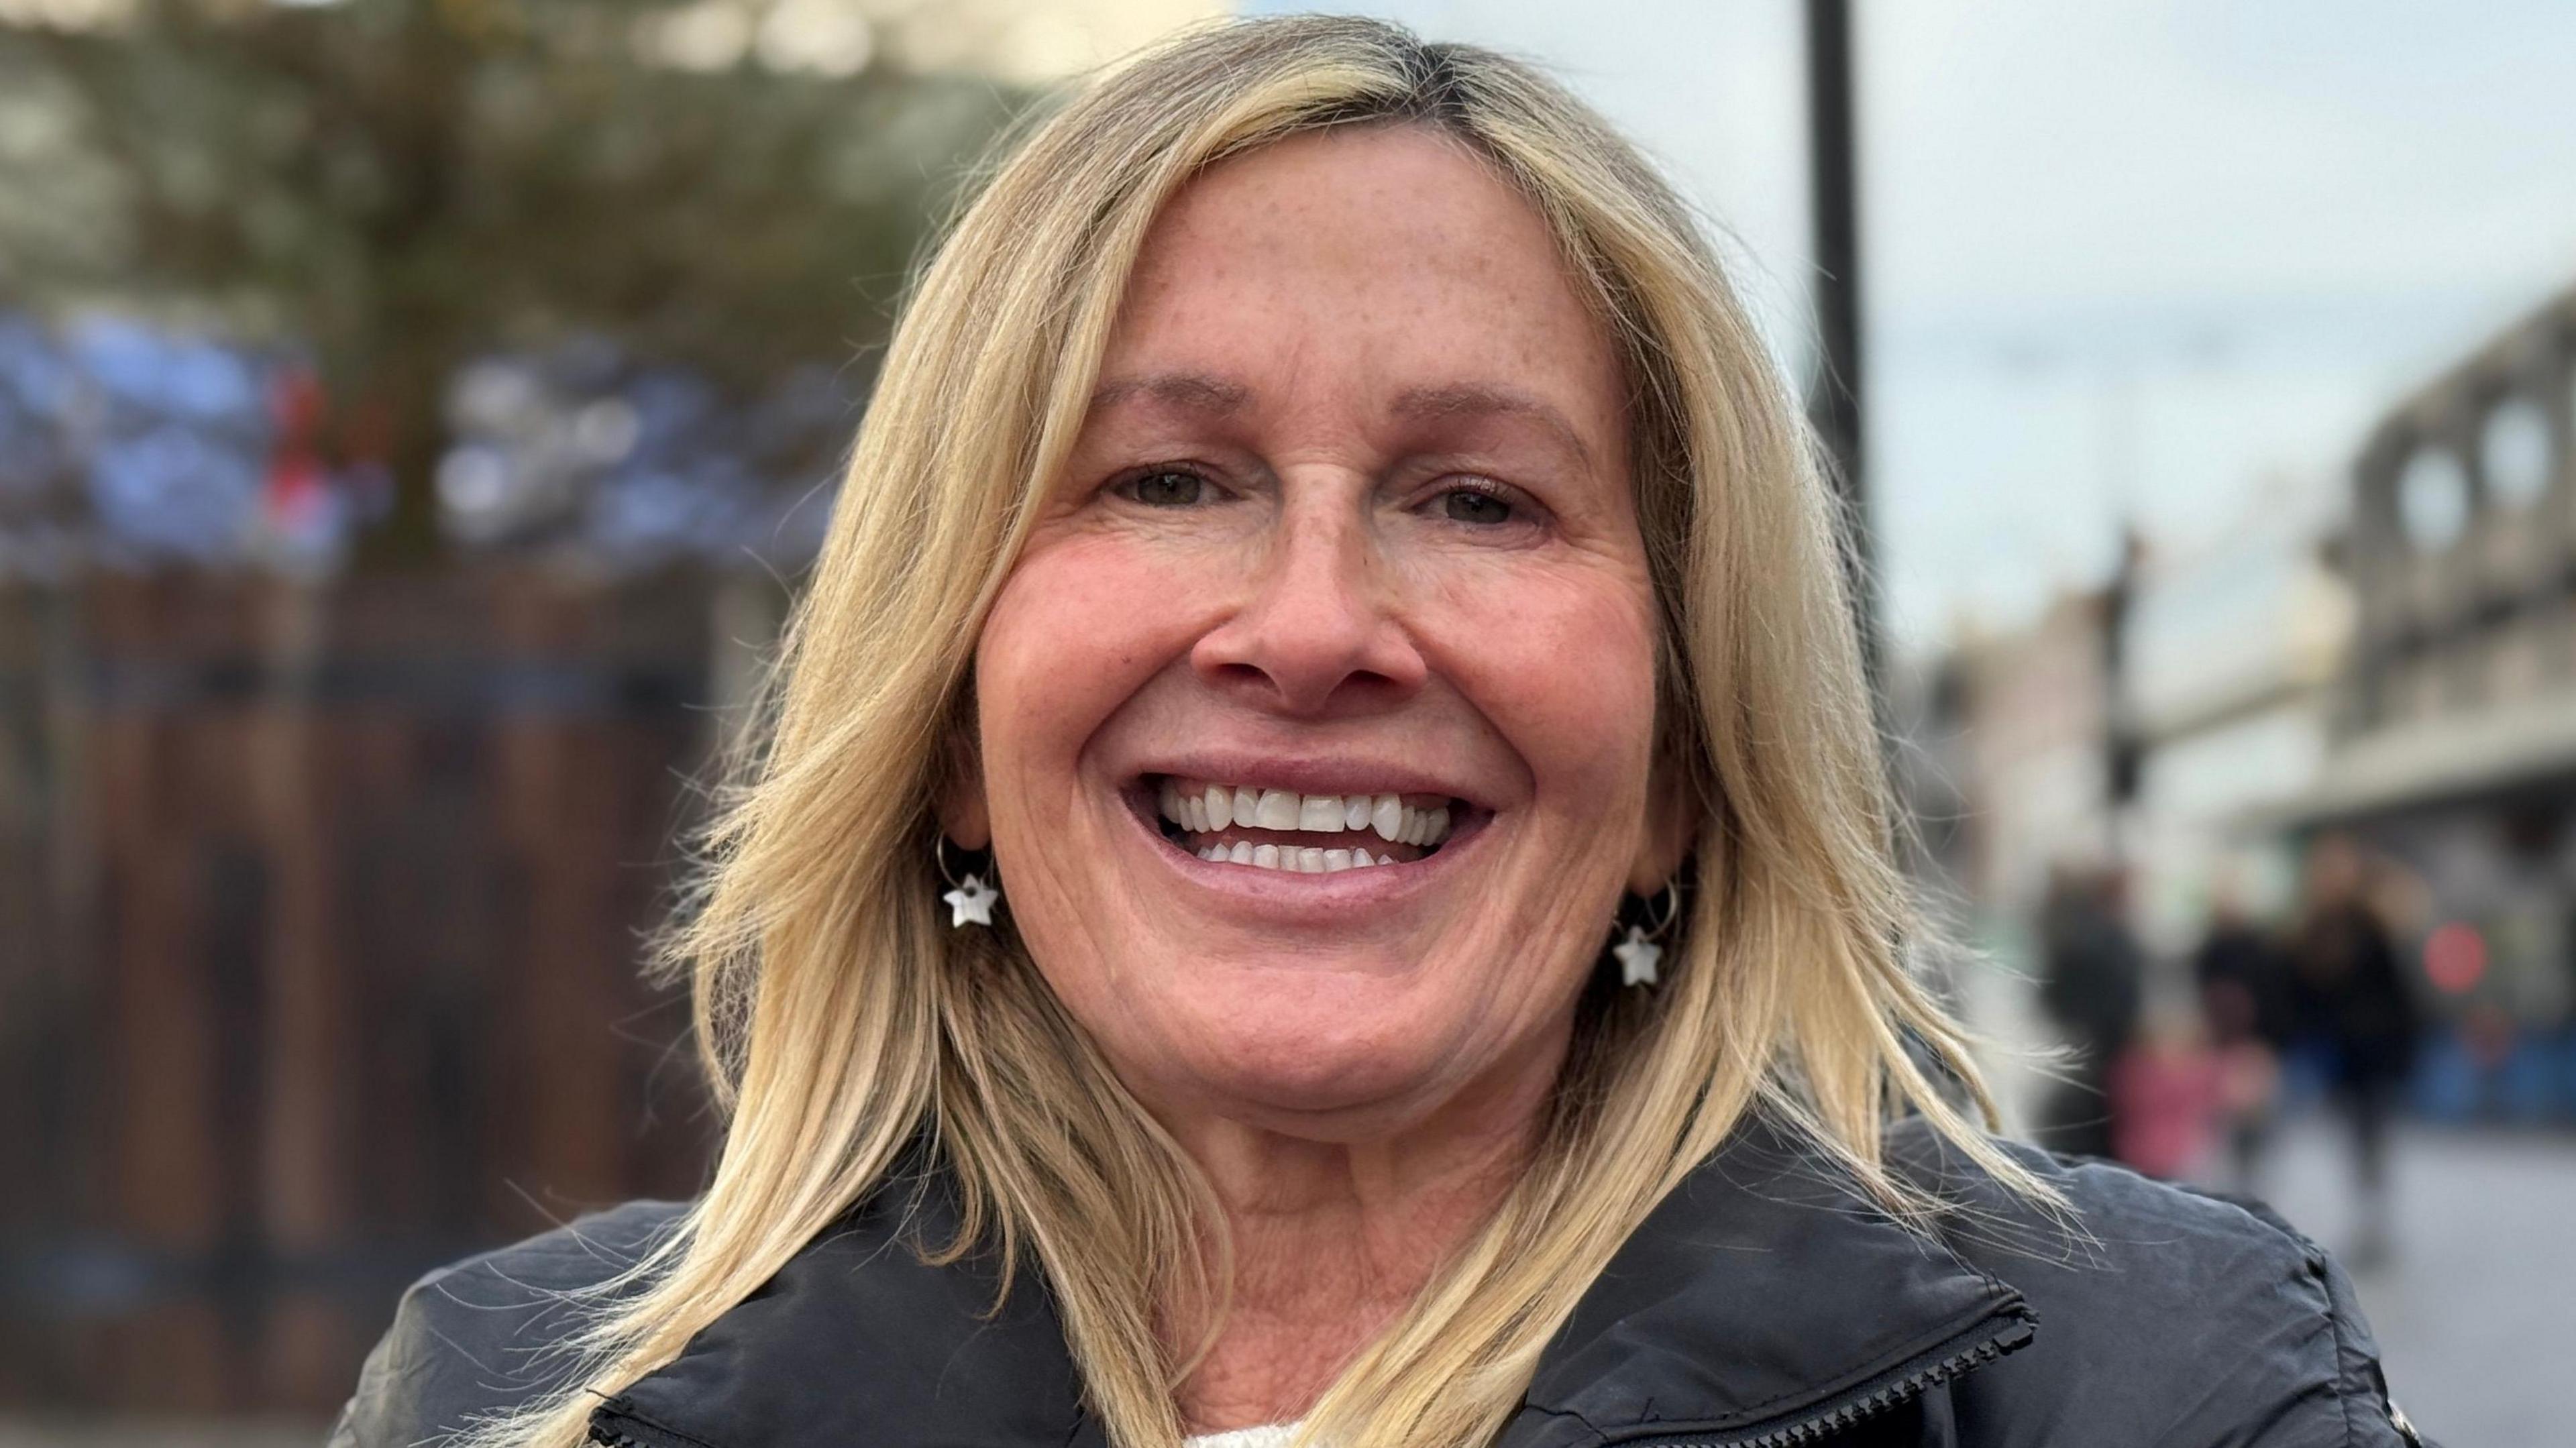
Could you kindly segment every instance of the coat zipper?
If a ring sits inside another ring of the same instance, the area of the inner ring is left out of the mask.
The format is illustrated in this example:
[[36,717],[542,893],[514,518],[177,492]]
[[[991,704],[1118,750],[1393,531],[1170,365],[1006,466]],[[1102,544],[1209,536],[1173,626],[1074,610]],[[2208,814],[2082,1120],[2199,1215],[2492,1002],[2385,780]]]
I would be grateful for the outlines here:
[[[1802,1417],[1748,1436],[1708,1435],[1630,1440],[1620,1448],[1794,1448],[1850,1427],[1861,1420],[1902,1404],[1938,1385],[2025,1346],[2035,1334],[2035,1320],[2025,1307],[2009,1322],[1966,1347],[1911,1366],[1902,1366]],[[601,1420],[618,1411],[614,1400],[592,1416],[586,1442],[596,1448],[668,1448],[665,1444],[614,1431]]]
[[585,1444],[597,1448],[680,1448],[684,1444],[699,1448],[703,1445],[658,1431],[648,1423],[638,1423],[626,1415],[624,1398],[614,1398],[595,1410],[589,1422]]
[[1794,1448],[1840,1432],[1862,1420],[1902,1404],[1939,1385],[2027,1345],[2035,1334],[2035,1320],[2025,1309],[2009,1323],[1968,1346],[1927,1361],[1918,1358],[1913,1366],[1901,1366],[1823,1406],[1789,1422],[1745,1435],[1721,1434],[1627,1440],[1619,1448]]

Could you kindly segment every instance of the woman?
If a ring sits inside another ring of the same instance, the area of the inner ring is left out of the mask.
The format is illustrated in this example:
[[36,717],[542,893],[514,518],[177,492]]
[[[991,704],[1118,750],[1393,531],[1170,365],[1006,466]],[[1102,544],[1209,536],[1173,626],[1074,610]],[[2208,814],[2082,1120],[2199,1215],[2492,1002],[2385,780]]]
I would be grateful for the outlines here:
[[1393,1444],[2399,1442],[2346,1283],[2311,1245],[2246,1210],[1995,1143],[1945,1093],[1985,1100],[1959,1036],[1903,969],[1906,916],[1825,500],[1792,407],[1682,205],[1593,114],[1523,66],[1358,20],[1298,19],[1216,28],[1141,59],[1036,126],[927,267],[891,348],[813,584],[786,642],[766,748],[710,840],[707,888],[675,936],[731,1127],[707,1193],[687,1206],[632,1205],[425,1280],[370,1363],[338,1441],[759,1447],[781,1444]]
[[2350,1254],[2357,1264],[2383,1263],[2396,1248],[2390,1217],[2387,1133],[2403,1087],[2411,1074],[2423,1021],[2388,921],[2396,914],[2373,897],[2374,862],[2353,836],[2329,831],[2311,842],[2305,863],[2300,913],[2289,939],[2289,984],[2294,1019],[2305,1042],[2324,1053],[2334,1107],[2351,1129],[2356,1232]]

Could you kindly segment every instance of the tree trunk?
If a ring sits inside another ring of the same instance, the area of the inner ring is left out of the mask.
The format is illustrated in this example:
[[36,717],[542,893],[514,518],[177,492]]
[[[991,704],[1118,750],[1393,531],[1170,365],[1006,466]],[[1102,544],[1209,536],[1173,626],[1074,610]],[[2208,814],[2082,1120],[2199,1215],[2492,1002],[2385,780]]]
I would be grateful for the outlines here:
[[[378,463],[388,470],[393,484],[391,511],[365,527],[359,538],[354,563],[363,570],[382,571],[429,567],[447,551],[439,519],[436,472],[449,444],[444,414],[445,390],[453,373],[454,350],[431,336],[420,335],[416,343],[380,360],[345,397],[362,422],[345,442],[354,455],[348,461]],[[402,338],[401,328],[391,328],[383,335]]]

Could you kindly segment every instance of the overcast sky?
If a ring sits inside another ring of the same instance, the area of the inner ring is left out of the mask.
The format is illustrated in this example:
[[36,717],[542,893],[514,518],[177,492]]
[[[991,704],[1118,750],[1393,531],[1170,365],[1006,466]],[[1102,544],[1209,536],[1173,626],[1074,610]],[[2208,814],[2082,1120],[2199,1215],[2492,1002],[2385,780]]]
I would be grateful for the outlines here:
[[[2576,3],[2496,0],[2473,6],[2330,0],[1857,0],[1874,516],[1897,637],[1917,646],[1945,637],[1962,617],[2006,625],[2107,566],[2119,515],[2137,514],[2168,556],[2183,557],[2247,528],[2315,530],[2340,507],[2344,464],[2379,407],[2576,277]],[[1800,8],[1795,0],[1391,0],[1333,7],[1402,20],[1428,36],[1489,44],[1546,61],[1640,139],[1740,242],[1739,274],[1789,357],[1803,356],[1808,277]],[[1318,8],[1253,0],[1254,11]]]

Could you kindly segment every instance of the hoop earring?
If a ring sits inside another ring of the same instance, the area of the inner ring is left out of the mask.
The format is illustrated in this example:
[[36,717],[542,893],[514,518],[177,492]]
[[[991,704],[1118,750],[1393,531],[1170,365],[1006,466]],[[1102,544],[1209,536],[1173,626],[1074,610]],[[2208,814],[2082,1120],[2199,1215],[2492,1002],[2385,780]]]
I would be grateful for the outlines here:
[[953,887],[940,897],[952,908],[951,929],[961,928],[971,923],[988,927],[993,925],[991,910],[1001,899],[996,870],[994,883],[988,884],[978,873],[970,871],[960,879],[948,862],[949,842],[943,832],[935,837],[934,858],[940,875]]
[[1669,932],[1679,914],[1679,891],[1676,882],[1670,880],[1645,904],[1651,918],[1647,926],[1629,925],[1624,928],[1624,938],[1609,952],[1619,960],[1623,987],[1651,987],[1659,982],[1658,966],[1664,948],[1657,942]]

